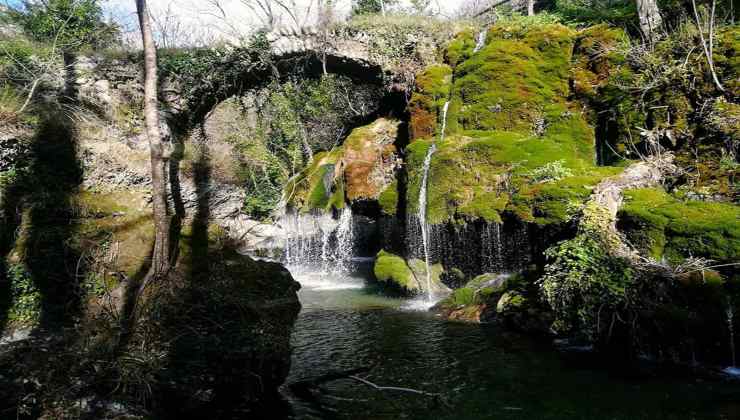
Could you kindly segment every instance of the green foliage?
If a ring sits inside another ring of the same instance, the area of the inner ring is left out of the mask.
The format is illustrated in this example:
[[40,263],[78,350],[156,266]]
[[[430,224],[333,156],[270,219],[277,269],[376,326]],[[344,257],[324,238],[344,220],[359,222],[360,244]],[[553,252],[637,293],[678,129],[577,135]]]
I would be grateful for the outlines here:
[[63,51],[76,51],[84,47],[103,48],[111,45],[118,40],[119,30],[115,24],[104,22],[102,10],[98,0],[24,0],[21,7],[9,10],[8,15],[11,21],[17,24],[30,36],[37,40],[50,44]]
[[387,8],[393,4],[397,3],[397,0],[353,0],[352,13],[354,15],[376,14],[383,11],[383,7]]
[[564,22],[585,26],[598,24],[607,22],[617,26],[624,27],[637,24],[637,12],[634,0],[555,0],[554,13],[560,16]]
[[39,319],[41,307],[41,295],[32,278],[23,264],[14,263],[8,265],[7,272],[8,281],[10,282],[11,304],[9,315],[11,321],[23,324],[29,324]]
[[599,313],[609,314],[622,309],[627,303],[627,290],[634,282],[632,270],[628,262],[611,256],[606,251],[607,247],[599,240],[588,235],[583,234],[550,248],[545,253],[548,258],[545,274],[539,282],[543,296],[555,314],[554,328],[560,332],[579,331],[585,333],[593,340],[599,327]]

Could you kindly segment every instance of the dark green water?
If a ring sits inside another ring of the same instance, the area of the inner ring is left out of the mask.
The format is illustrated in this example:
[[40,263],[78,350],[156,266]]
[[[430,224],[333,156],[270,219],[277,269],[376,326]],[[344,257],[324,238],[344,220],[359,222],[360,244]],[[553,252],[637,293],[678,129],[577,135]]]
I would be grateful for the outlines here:
[[283,392],[290,403],[293,418],[304,419],[629,419],[740,419],[740,387],[722,381],[703,381],[696,378],[639,370],[587,363],[588,356],[565,356],[554,351],[549,345],[490,326],[444,321],[426,312],[404,309],[408,302],[384,297],[365,285],[361,277],[310,275],[294,271],[294,276],[304,285],[300,295],[304,307],[295,328],[293,339],[294,351],[292,371],[287,383],[322,375],[332,371],[342,371],[366,366],[372,370],[360,376],[382,386],[406,387],[443,395],[446,405],[428,397],[392,391],[377,391],[354,380],[346,379],[330,382],[309,396],[292,393],[288,385]]

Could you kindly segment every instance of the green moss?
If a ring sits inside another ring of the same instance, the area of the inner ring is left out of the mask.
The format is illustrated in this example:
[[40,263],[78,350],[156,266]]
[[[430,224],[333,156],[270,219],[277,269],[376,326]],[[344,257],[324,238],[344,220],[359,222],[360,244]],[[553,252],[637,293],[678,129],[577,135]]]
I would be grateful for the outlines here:
[[364,200],[377,200],[382,192],[388,188],[388,184],[395,178],[397,151],[395,144],[397,138],[400,121],[386,118],[380,118],[368,125],[354,129],[344,142],[343,153],[340,164],[343,174],[346,196],[349,201]]
[[343,151],[343,147],[338,147],[329,152],[322,152],[315,154],[311,163],[285,186],[285,192],[289,204],[300,211],[307,212],[313,210],[327,210],[333,207],[344,208],[344,191],[341,179],[335,179],[335,167],[341,158]]
[[399,181],[395,180],[387,186],[385,190],[382,191],[378,199],[383,214],[388,215],[395,215],[397,211],[399,198],[398,193],[398,182]]
[[[454,54],[465,50],[469,37],[463,34],[451,44],[454,57],[461,57],[456,67],[446,139],[437,143],[437,151],[432,158],[428,186],[428,222],[436,224],[452,220],[483,219],[492,222],[500,222],[502,213],[509,210],[525,221],[547,224],[567,222],[576,214],[597,183],[605,177],[616,173],[622,169],[597,167],[594,163],[595,147],[595,133],[579,106],[568,101],[572,51],[577,33],[559,24],[527,24],[526,20],[513,19],[493,26],[489,31],[487,45],[476,54]],[[430,143],[415,141],[406,149],[408,178],[407,197],[409,211],[416,212],[422,176],[422,164]],[[540,175],[553,167],[555,161],[559,170],[556,177]]]
[[411,270],[403,258],[382,250],[377,255],[374,267],[374,272],[375,276],[379,281],[392,284],[408,292],[414,292],[420,290],[419,284]]
[[449,99],[452,79],[452,69],[446,65],[432,65],[416,76],[416,88],[409,103],[408,108],[410,115],[410,128],[411,140],[435,136],[437,134],[444,105]]
[[562,25],[546,25],[542,27],[533,27],[525,31],[516,26],[495,26],[489,32],[489,42],[481,51],[456,67],[453,93],[460,99],[461,105],[456,117],[464,129],[502,130],[531,132],[536,124],[557,116],[566,111],[565,100],[568,94],[568,78],[573,40],[573,32]]
[[457,289],[447,298],[443,304],[443,306],[466,306],[476,304],[476,290],[468,287],[462,287],[464,288]]
[[454,67],[471,57],[476,46],[477,41],[473,32],[469,30],[457,34],[447,47],[445,53],[445,58],[448,65]]
[[660,189],[638,189],[625,192],[625,203],[619,213],[620,227],[626,231],[629,239],[643,251],[655,258],[665,257],[672,261],[679,261],[690,256],[707,258],[720,262],[728,263],[740,261],[740,206],[732,204],[695,201],[680,201]]

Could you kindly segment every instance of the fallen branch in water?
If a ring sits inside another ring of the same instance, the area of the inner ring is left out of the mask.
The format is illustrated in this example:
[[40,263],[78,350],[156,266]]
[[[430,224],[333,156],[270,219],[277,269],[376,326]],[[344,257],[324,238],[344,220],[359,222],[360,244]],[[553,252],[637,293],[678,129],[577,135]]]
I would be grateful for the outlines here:
[[361,378],[355,375],[352,375],[347,378],[352,379],[379,391],[393,391],[411,393],[425,396],[433,398],[436,402],[437,400],[449,408],[450,406],[444,399],[442,394],[438,393],[432,393],[420,390],[410,388],[390,386],[381,386],[363,378]]
[[356,375],[368,372],[372,369],[369,367],[361,367],[359,368],[343,371],[330,372],[323,375],[308,379],[297,381],[287,386],[297,395],[309,395],[312,388],[317,388],[324,383],[344,379],[352,379],[378,391],[405,392],[432,398],[433,400],[441,403],[447,407],[452,407],[445,399],[443,395],[439,393],[431,393],[426,391],[403,387],[387,386],[381,386]]
[[358,374],[367,372],[371,369],[368,367],[362,367],[349,370],[330,372],[320,376],[294,382],[289,385],[290,390],[299,391],[318,387],[320,384],[341,379],[346,379]]

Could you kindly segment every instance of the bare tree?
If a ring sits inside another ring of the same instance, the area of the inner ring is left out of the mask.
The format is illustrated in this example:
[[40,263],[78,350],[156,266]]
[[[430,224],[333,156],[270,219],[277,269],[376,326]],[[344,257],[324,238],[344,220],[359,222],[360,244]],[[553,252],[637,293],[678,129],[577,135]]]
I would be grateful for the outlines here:
[[534,13],[534,8],[535,0],[527,0],[527,6],[528,16],[534,16],[535,12]]
[[170,231],[171,217],[167,199],[167,175],[171,151],[169,143],[163,141],[160,125],[158,102],[157,54],[146,0],[136,0],[137,11],[141,30],[144,53],[145,78],[144,83],[144,104],[145,126],[150,148],[153,211],[154,219],[155,237],[151,260],[151,268],[142,286],[146,285],[150,280],[164,277],[171,267],[169,247],[170,243]]
[[708,18],[707,31],[708,29],[708,42],[704,35],[704,26],[701,21],[695,0],[692,0],[692,4],[697,26],[700,36],[702,45],[713,80],[718,90],[724,93],[724,88],[719,80],[714,66],[713,55],[713,44],[715,20],[716,0],[712,0],[712,5],[710,15]]
[[662,18],[656,0],[636,0],[637,9],[638,13],[640,28],[647,41],[652,44],[656,39],[660,28],[662,24]]

